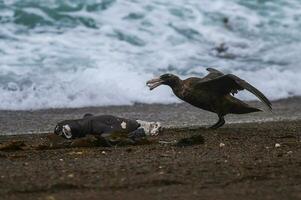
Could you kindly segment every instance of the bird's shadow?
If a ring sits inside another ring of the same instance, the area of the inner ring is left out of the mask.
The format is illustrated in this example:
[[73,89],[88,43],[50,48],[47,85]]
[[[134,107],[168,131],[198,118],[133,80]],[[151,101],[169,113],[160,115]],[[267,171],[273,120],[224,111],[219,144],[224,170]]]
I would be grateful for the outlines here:
[[183,147],[197,145],[204,144],[205,140],[203,136],[199,134],[198,135],[194,135],[190,137],[180,139],[175,145],[175,146],[179,147]]

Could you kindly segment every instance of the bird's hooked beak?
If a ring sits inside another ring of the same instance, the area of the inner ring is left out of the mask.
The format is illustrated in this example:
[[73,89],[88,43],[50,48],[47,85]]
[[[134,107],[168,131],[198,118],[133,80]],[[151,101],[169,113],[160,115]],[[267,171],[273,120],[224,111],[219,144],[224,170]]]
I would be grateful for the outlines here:
[[164,81],[162,79],[158,78],[153,78],[155,79],[152,79],[146,82],[146,85],[150,88],[148,89],[152,90],[157,87],[161,85]]

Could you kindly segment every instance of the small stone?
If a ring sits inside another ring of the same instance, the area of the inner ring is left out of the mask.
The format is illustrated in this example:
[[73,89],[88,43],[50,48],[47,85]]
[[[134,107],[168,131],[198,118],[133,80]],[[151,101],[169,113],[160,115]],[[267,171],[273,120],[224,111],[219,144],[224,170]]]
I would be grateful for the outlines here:
[[103,151],[100,153],[105,155],[106,153],[107,152]]
[[282,146],[278,143],[276,143],[275,146],[275,148],[278,148]]
[[224,147],[226,145],[224,143],[220,143],[219,146],[220,147]]
[[61,161],[63,161],[63,159],[58,159]]
[[294,152],[292,151],[288,151],[287,154],[292,154]]
[[57,199],[53,196],[46,196],[46,198],[44,199],[49,200],[55,200]]
[[74,176],[74,174],[70,174],[69,173],[68,178],[73,178]]

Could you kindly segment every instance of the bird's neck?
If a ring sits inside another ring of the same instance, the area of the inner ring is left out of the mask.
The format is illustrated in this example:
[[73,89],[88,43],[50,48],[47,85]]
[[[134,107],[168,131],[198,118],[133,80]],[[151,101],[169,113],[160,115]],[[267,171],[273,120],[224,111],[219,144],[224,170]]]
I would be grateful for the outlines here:
[[173,82],[173,83],[169,85],[172,89],[175,95],[179,96],[180,95],[181,95],[183,88],[183,81],[181,79],[177,79],[177,80]]

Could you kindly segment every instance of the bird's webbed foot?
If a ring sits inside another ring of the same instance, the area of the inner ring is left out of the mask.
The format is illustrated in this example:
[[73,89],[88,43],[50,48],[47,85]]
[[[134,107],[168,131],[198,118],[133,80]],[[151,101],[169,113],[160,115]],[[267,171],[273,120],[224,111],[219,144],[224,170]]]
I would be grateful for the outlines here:
[[225,123],[224,116],[219,116],[219,118],[218,122],[213,125],[210,127],[208,128],[211,129],[216,129],[224,125]]

